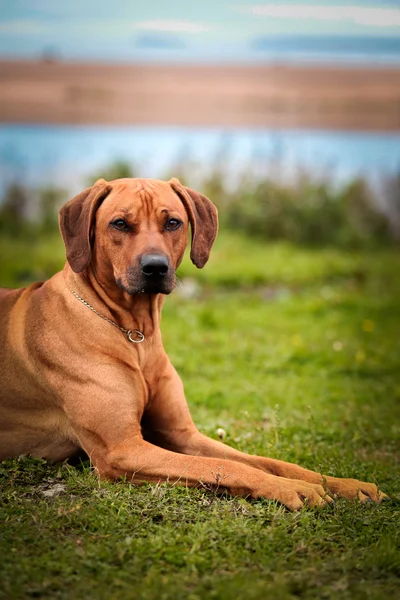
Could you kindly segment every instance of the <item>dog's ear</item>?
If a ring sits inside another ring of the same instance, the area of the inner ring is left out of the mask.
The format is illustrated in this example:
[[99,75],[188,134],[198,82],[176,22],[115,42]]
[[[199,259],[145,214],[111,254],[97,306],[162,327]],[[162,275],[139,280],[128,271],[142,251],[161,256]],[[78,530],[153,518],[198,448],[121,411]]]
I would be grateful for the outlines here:
[[171,186],[181,199],[184,205],[188,215],[192,230],[192,240],[190,257],[192,261],[198,268],[202,268],[208,261],[210,252],[218,231],[218,213],[216,208],[212,202],[206,197],[191,189],[181,184],[177,179],[173,178],[169,182]]
[[100,179],[91,187],[85,190],[69,201],[62,207],[59,213],[59,223],[61,232],[66,250],[67,260],[74,272],[81,273],[87,266],[91,259],[91,240],[96,211],[104,199],[111,190],[111,186],[104,180]]

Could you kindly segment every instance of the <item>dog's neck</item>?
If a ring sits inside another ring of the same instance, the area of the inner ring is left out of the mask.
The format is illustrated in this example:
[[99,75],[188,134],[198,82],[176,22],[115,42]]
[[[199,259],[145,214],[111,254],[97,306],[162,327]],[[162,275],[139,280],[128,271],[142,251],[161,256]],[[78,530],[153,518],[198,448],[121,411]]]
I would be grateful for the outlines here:
[[81,274],[74,273],[67,263],[64,272],[66,277],[67,287],[75,292],[102,314],[113,320],[117,325],[128,330],[132,329],[141,331],[146,339],[159,332],[159,328],[164,295],[142,293],[135,295],[131,295],[119,288],[116,284],[110,285],[106,282],[100,281],[93,269],[88,268]]

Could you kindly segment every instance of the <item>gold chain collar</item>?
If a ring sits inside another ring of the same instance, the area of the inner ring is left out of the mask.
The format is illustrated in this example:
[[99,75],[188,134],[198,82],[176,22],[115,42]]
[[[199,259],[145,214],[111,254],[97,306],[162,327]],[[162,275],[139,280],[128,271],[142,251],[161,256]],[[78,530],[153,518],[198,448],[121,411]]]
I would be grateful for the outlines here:
[[80,301],[93,312],[106,321],[124,333],[129,341],[137,344],[143,342],[145,338],[144,334],[138,330],[127,330],[119,326],[118,324],[99,312],[92,306],[74,291],[70,289],[71,293]]

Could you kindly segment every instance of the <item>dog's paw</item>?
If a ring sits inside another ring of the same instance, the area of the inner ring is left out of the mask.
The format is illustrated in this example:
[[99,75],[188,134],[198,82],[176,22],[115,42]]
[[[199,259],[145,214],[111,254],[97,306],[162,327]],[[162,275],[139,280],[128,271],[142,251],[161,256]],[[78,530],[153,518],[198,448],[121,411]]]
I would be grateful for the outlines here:
[[363,482],[355,479],[344,479],[340,478],[326,477],[326,483],[328,491],[331,495],[345,498],[350,500],[358,498],[361,502],[381,502],[385,500],[389,500],[389,497],[381,491],[379,489],[375,484]]
[[259,495],[279,502],[287,507],[291,511],[299,510],[305,505],[312,507],[315,506],[326,506],[334,501],[328,494],[322,485],[314,484],[299,480],[291,480],[273,476],[270,476],[272,485],[268,485],[268,489],[262,490]]

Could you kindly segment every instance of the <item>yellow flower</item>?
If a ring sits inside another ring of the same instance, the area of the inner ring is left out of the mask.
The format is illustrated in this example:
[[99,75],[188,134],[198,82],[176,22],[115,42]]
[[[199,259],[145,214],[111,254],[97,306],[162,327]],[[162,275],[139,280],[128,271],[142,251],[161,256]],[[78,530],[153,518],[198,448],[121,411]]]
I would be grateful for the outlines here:
[[366,356],[364,351],[362,350],[358,350],[355,356],[356,362],[361,363],[365,361]]
[[364,331],[369,333],[374,331],[375,325],[373,321],[369,319],[367,319],[363,321],[362,327]]
[[298,334],[296,334],[292,336],[291,341],[292,345],[296,347],[298,347],[302,345],[302,339],[300,335]]

